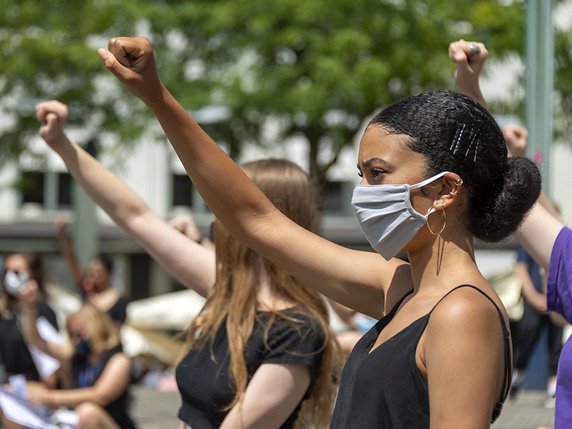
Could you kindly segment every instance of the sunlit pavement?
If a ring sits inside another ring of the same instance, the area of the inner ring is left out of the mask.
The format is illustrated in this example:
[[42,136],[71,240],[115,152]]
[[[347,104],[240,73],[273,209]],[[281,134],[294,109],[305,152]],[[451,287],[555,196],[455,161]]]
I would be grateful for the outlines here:
[[[169,428],[176,429],[177,423],[177,412],[180,405],[180,398],[177,392],[159,392],[146,388],[136,386],[133,390],[134,401],[133,406],[133,415],[140,429],[158,429]],[[554,409],[545,407],[545,396],[543,391],[523,391],[516,401],[508,401],[502,414],[498,421],[493,425],[493,429],[536,429],[540,426],[553,427],[554,417]]]

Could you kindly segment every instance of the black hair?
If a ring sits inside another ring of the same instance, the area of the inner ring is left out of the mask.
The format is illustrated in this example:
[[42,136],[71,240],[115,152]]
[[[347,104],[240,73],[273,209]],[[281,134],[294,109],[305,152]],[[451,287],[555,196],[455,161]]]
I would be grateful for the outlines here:
[[110,255],[103,253],[99,253],[94,259],[100,262],[103,266],[107,272],[108,274],[112,274],[114,266],[113,260],[112,259]]
[[485,108],[471,98],[455,92],[438,91],[420,94],[403,99],[381,111],[372,119],[369,125],[378,125],[391,134],[403,134],[409,137],[407,143],[410,149],[423,155],[426,161],[427,177],[443,171],[455,172],[462,178],[468,192],[467,216],[469,229],[476,238],[490,242],[502,240],[516,230],[538,197],[541,189],[541,177],[537,166],[531,161],[522,157],[508,157],[505,141],[501,130],[494,118]]

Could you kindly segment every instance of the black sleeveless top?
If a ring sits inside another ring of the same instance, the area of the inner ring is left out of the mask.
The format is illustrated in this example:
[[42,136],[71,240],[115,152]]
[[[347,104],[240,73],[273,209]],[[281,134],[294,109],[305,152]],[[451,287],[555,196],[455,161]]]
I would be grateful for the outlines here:
[[[76,384],[76,388],[92,387],[100,377],[108,363],[115,354],[122,352],[121,346],[116,347],[107,351],[97,363],[91,364],[77,355],[73,359],[72,365],[74,379]],[[129,413],[130,391],[129,393],[129,386],[115,400],[104,407],[105,410],[121,429],[137,429]]]
[[493,300],[478,288],[470,285],[462,285],[451,290],[437,303],[429,313],[418,319],[370,352],[380,333],[394,317],[400,305],[408,294],[402,298],[396,306],[360,339],[352,351],[343,370],[337,399],[332,420],[331,428],[347,429],[386,428],[430,428],[429,394],[427,382],[420,374],[415,361],[415,353],[419,340],[427,325],[432,312],[442,299],[455,290],[462,287],[472,287],[493,303],[500,317],[504,340],[505,364],[505,378],[500,401],[496,404],[492,413],[491,422],[498,418],[510,386],[511,374],[510,335],[501,311]]

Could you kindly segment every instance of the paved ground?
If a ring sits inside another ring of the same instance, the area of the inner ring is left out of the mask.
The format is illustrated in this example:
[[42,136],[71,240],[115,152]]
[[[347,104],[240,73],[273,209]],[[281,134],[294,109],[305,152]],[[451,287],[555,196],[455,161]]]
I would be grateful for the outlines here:
[[[176,414],[180,404],[179,393],[161,393],[142,387],[135,387],[134,392],[134,414],[140,429],[176,429],[177,423]],[[544,406],[544,392],[536,391],[524,391],[517,400],[508,402],[499,420],[493,425],[493,429],[536,429],[540,426],[553,427],[554,415],[554,410]]]

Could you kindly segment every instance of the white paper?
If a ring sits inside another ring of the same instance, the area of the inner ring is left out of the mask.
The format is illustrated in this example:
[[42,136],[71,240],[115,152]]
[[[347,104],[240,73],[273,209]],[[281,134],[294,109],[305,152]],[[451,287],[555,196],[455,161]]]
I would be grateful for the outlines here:
[[49,419],[51,414],[46,408],[34,406],[24,399],[12,392],[2,389],[0,392],[0,407],[2,408],[5,418],[16,423],[31,429],[58,429],[55,425],[51,423]]
[[[41,379],[46,379],[56,372],[60,367],[60,362],[56,359],[33,346],[28,346],[30,353]],[[43,317],[39,317],[36,322],[36,326],[39,334],[42,339],[48,342],[60,345],[64,344],[65,341],[62,335]]]
[[4,388],[0,388],[0,407],[7,419],[30,429],[73,429],[77,426],[79,419],[76,411],[66,410],[60,410],[52,411],[47,408],[31,404],[26,399],[15,393],[7,390]]
[[48,342],[54,343],[58,345],[63,345],[65,341],[64,338],[56,329],[47,319],[43,317],[39,317],[36,322],[36,326],[39,334],[41,338]]

